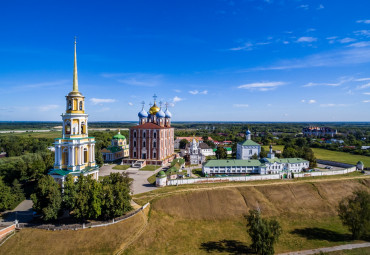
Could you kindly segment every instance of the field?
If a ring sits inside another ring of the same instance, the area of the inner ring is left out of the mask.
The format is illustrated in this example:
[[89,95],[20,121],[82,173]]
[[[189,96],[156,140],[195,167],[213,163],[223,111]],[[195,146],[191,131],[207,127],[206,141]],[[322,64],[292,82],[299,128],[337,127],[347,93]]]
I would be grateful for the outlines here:
[[[0,254],[25,254],[30,250],[37,254],[68,254],[73,253],[96,254],[113,254],[128,243],[127,238],[133,241],[122,254],[237,254],[248,251],[250,243],[246,230],[244,215],[251,209],[260,208],[264,217],[274,217],[282,224],[283,233],[276,247],[276,253],[332,246],[361,241],[353,241],[347,229],[343,227],[336,213],[337,204],[344,197],[350,195],[352,191],[358,188],[370,189],[370,177],[358,174],[354,176],[307,179],[296,181],[253,182],[247,183],[227,183],[208,185],[185,185],[177,187],[168,187],[135,196],[135,201],[141,204],[151,200],[149,220],[143,232],[135,238],[135,233],[144,227],[143,218],[137,218],[105,228],[89,229],[78,231],[48,231],[33,229],[22,230],[0,247]],[[354,253],[337,253],[341,254],[356,254]]]
[[[366,167],[370,166],[370,157],[366,156],[358,155],[353,154],[344,152],[334,151],[318,148],[312,148],[315,154],[315,157],[318,159],[335,161],[345,163],[351,164],[355,165],[358,161],[362,161]],[[283,151],[284,146],[282,145],[276,145],[272,147],[275,150],[279,150]],[[262,146],[266,149],[264,150],[269,150],[268,146]]]

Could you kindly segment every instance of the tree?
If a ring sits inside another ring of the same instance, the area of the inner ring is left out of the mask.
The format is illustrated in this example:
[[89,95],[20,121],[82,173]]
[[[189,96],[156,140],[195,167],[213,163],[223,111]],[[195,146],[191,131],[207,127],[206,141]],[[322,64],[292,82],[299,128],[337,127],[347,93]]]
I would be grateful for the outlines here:
[[50,175],[45,175],[39,180],[35,188],[35,192],[31,196],[33,203],[33,209],[40,214],[42,218],[46,221],[56,219],[61,209],[62,199],[60,189],[58,184],[54,181],[53,177],[49,176]]
[[227,157],[227,153],[225,148],[221,146],[219,146],[216,151],[215,153],[217,158],[220,159],[226,159]]
[[181,149],[185,149],[187,144],[189,143],[188,140],[184,139],[183,139],[181,141],[180,139],[179,148]]
[[343,224],[348,227],[351,232],[354,239],[358,239],[363,237],[370,232],[370,192],[363,190],[356,190],[352,195],[348,197],[343,199],[339,204],[338,210],[338,214]]
[[72,211],[75,207],[77,191],[76,192],[76,187],[74,179],[72,175],[70,173],[66,178],[64,184],[63,192],[62,196],[63,200],[63,208],[69,210],[67,211]]
[[248,215],[245,217],[247,220],[247,227],[249,227],[248,232],[252,240],[252,247],[258,254],[265,255],[270,255],[274,254],[274,245],[277,241],[282,231],[280,224],[274,219],[270,220],[262,219],[259,211],[255,210],[250,210]]
[[285,158],[293,158],[297,157],[297,152],[293,147],[285,146],[283,151],[282,156]]
[[266,158],[268,153],[267,152],[263,146],[261,146],[260,158]]
[[258,155],[256,153],[252,155],[251,159],[258,159]]
[[3,181],[1,177],[0,178],[0,211],[4,211],[10,208],[13,202],[13,198],[12,194],[11,187],[7,186]]
[[110,175],[103,178],[102,183],[102,190],[101,194],[102,198],[101,197],[102,203],[102,217],[106,219],[110,219],[122,215],[126,212],[130,211],[132,208],[130,203],[131,199],[130,192],[130,188],[132,181],[126,173],[121,174],[117,173],[111,173]]
[[97,165],[102,166],[104,163],[103,155],[100,149],[96,149],[95,154],[95,160]]

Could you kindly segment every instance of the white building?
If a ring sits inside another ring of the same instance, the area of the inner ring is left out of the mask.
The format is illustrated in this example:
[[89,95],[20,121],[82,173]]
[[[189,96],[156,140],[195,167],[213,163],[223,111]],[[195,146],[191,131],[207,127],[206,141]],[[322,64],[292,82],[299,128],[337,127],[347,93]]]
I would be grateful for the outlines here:
[[212,148],[210,147],[205,143],[200,141],[194,137],[193,138],[189,145],[188,143],[185,149],[181,150],[181,154],[182,156],[189,155],[190,163],[191,164],[199,164],[203,163],[206,159],[207,155],[208,156],[216,155],[215,154]]
[[247,129],[246,136],[246,140],[243,142],[237,144],[237,159],[245,160],[252,159],[252,156],[256,154],[259,158],[259,155],[261,151],[261,146],[257,143],[251,140],[251,132],[248,130]]

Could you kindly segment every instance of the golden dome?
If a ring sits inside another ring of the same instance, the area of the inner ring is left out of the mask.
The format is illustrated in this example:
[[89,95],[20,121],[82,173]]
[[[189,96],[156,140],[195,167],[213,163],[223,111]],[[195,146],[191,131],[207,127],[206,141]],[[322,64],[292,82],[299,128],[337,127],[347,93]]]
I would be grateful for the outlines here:
[[156,114],[160,109],[156,104],[154,101],[154,105],[150,108],[149,113],[152,115],[156,115]]

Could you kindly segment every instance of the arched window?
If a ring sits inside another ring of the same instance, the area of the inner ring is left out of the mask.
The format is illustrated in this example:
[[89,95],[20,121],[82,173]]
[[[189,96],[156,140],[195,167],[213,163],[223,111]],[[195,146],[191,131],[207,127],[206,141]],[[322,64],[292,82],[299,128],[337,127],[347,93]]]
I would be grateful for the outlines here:
[[156,141],[154,141],[153,144],[153,148],[156,148]]
[[86,132],[86,127],[85,122],[82,122],[81,125],[81,134],[85,134]]
[[134,138],[136,138],[136,131],[134,131]]
[[153,155],[154,160],[156,157],[156,152],[154,150]]
[[79,106],[79,110],[82,110],[83,108],[83,103],[84,102],[80,101]]
[[84,148],[84,163],[87,163],[88,161],[88,152],[87,148]]
[[143,138],[146,138],[146,132],[144,130],[143,134]]
[[143,147],[146,147],[146,143],[147,142],[143,141]]
[[134,143],[134,147],[136,147],[136,141],[132,142]]
[[65,134],[71,134],[71,126],[70,121],[66,121],[65,126]]
[[69,158],[68,160],[69,155],[68,152],[68,148],[64,148],[63,151],[62,159],[64,159],[64,161],[65,162],[61,163],[68,166],[68,164],[69,162],[68,163]]
[[72,110],[72,101],[70,100],[68,100],[68,110]]

